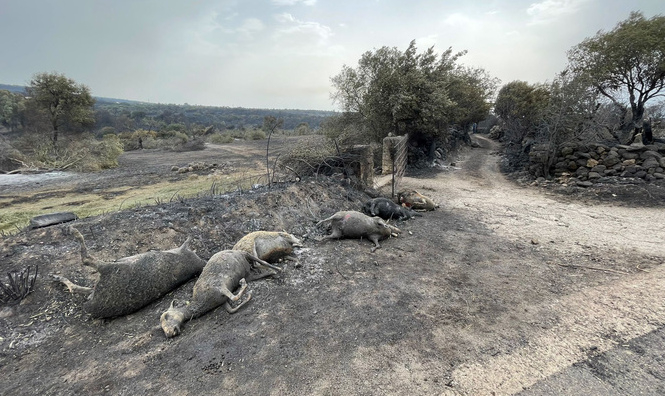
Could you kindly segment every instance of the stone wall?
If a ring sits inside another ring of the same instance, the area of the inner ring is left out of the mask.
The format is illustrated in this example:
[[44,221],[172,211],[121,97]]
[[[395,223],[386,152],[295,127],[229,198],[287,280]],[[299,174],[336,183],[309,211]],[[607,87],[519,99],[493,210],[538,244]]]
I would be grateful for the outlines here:
[[[602,144],[581,144],[569,143],[561,146],[556,160],[551,172],[555,177],[571,177],[583,182],[604,182],[616,177],[627,178],[639,178],[648,182],[665,178],[665,144],[659,143],[652,145],[635,144],[630,146],[624,145],[609,146]],[[530,172],[536,176],[542,176],[543,162],[545,157],[544,152],[545,146],[533,146],[530,155],[531,163]]]

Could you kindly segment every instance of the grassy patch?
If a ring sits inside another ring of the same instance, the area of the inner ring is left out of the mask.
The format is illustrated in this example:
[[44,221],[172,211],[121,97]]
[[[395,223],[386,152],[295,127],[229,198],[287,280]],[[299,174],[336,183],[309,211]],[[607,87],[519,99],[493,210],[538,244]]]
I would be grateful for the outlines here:
[[248,172],[237,175],[224,175],[194,176],[187,179],[175,182],[164,182],[138,187],[127,186],[83,194],[65,190],[42,191],[38,193],[15,196],[3,196],[0,200],[0,234],[13,233],[27,226],[32,217],[43,214],[65,211],[75,212],[80,218],[137,207],[165,203],[177,200],[199,196],[214,195],[239,189],[249,189],[263,174],[259,172]]

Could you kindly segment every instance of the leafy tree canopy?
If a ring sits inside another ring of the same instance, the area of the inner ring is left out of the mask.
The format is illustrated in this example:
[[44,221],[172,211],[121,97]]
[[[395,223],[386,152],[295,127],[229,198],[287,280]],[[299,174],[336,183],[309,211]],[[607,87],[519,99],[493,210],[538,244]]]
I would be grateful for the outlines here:
[[[335,91],[331,97],[345,112],[358,114],[361,122],[359,129],[367,135],[368,140],[378,141],[390,133],[399,134],[408,133],[434,137],[446,132],[451,124],[465,124],[484,119],[489,109],[488,102],[496,82],[480,69],[463,68],[455,63],[465,52],[453,53],[450,48],[438,56],[432,47],[421,53],[417,52],[416,44],[413,40],[404,53],[395,48],[385,47],[364,53],[361,57],[356,68],[345,65],[340,73],[331,79]],[[468,105],[472,106],[467,111],[460,108]]]
[[627,20],[621,22],[610,32],[599,32],[593,37],[586,39],[568,52],[569,68],[573,73],[584,74],[592,83],[601,95],[615,104],[624,108],[630,107],[632,118],[623,128],[627,130],[634,129],[633,138],[635,133],[639,132],[640,123],[645,113],[645,104],[650,100],[661,95],[665,84],[665,17],[658,15],[646,20],[641,12],[632,12]]
[[93,110],[94,101],[87,86],[79,84],[63,75],[56,73],[38,73],[33,77],[27,90],[29,101],[34,105],[36,110],[46,114],[51,126],[50,137],[53,144],[57,144],[58,136],[61,129],[73,130],[79,127],[88,127],[94,123]]
[[22,114],[25,110],[25,103],[23,95],[5,90],[0,90],[0,125],[1,125],[10,129],[14,129],[18,127],[21,121]]

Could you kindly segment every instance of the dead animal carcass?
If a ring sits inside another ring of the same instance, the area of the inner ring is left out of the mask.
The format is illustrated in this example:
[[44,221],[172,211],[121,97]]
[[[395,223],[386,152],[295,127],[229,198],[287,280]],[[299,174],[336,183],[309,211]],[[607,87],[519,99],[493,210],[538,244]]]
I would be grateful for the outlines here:
[[263,231],[256,231],[248,234],[243,237],[233,246],[233,250],[241,250],[251,254],[256,257],[268,262],[274,263],[284,259],[295,259],[291,255],[295,247],[302,247],[300,240],[290,234],[285,232]]
[[[230,303],[240,300],[247,287],[247,282],[276,274],[274,271],[265,271],[266,268],[280,271],[281,269],[262,260],[249,253],[239,250],[226,250],[217,253],[210,258],[194,286],[192,298],[190,303],[181,307],[176,307],[173,302],[167,311],[160,316],[160,324],[167,338],[175,337],[180,334],[182,323],[200,316],[215,308],[223,305],[228,313],[234,313],[251,299],[251,291],[246,299],[235,307],[232,307]],[[239,287],[239,291],[235,295],[232,291]]]
[[418,211],[432,211],[439,207],[439,205],[435,203],[429,198],[423,195],[415,190],[406,190],[398,193],[397,199],[399,204],[408,208]]
[[165,251],[152,251],[124,258],[111,262],[102,262],[89,255],[84,239],[80,232],[72,227],[69,231],[79,240],[81,247],[81,256],[84,265],[92,267],[99,273],[99,279],[94,288],[80,286],[61,276],[53,275],[51,276],[66,285],[71,292],[89,294],[88,300],[84,305],[84,309],[94,317],[105,318],[126,315],[136,311],[159,298],[181,284],[189,280],[202,271],[206,262],[200,258],[188,247],[189,239],[179,248]]
[[392,236],[396,236],[401,232],[398,228],[388,224],[382,219],[378,217],[371,217],[356,211],[341,211],[336,213],[332,216],[317,223],[317,227],[327,221],[331,221],[332,234],[324,237],[324,239],[355,238],[366,238],[375,244],[371,251],[373,251],[381,247],[378,241]]
[[411,209],[397,204],[390,199],[381,197],[382,198],[375,198],[365,203],[362,208],[364,213],[370,216],[377,216],[385,220],[407,220],[420,215]]

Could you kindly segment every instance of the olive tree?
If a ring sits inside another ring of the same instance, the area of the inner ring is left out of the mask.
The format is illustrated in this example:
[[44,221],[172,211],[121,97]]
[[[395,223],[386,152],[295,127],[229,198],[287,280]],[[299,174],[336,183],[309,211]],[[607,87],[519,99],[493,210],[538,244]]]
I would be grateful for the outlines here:
[[615,105],[627,117],[621,117],[620,133],[615,134],[615,138],[622,143],[632,143],[636,134],[640,132],[647,102],[661,95],[665,84],[665,17],[658,15],[646,20],[641,12],[632,12],[628,19],[618,23],[614,29],[608,32],[599,31],[594,37],[586,39],[568,52],[569,69],[572,73],[583,75],[588,78],[601,96]]
[[57,146],[58,139],[61,132],[73,130],[77,128],[92,126],[94,122],[93,111],[94,101],[87,86],[79,84],[63,75],[56,73],[38,73],[32,79],[27,89],[28,100],[38,112],[45,114],[50,126],[49,137],[53,145]]

